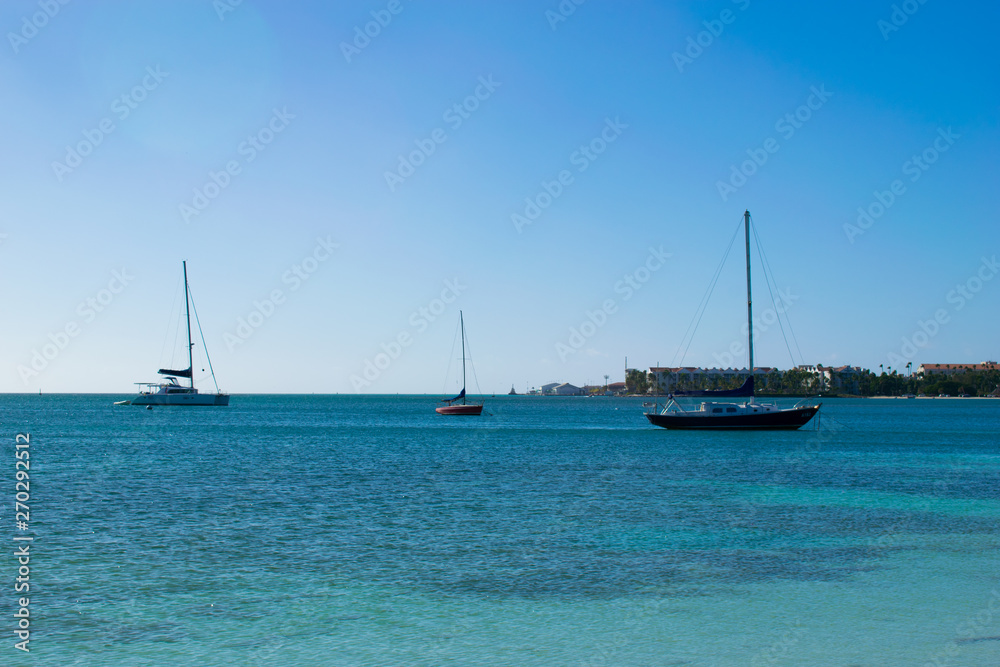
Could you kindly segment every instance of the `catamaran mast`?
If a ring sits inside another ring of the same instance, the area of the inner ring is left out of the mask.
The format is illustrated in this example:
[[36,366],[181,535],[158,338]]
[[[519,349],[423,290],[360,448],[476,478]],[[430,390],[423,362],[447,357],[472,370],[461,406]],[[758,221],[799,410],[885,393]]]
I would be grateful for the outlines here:
[[460,323],[461,327],[462,349],[463,377],[463,404],[465,404],[466,400],[464,395],[466,391],[466,377],[465,354],[465,346],[464,323],[464,317],[460,309]]
[[183,261],[184,282],[185,290],[185,296],[186,318],[188,343],[189,363],[189,379],[190,387],[194,388],[193,379],[193,345],[191,333],[190,318],[190,306],[186,268],[186,261]]
[[749,370],[751,379],[753,378],[754,372],[753,341],[752,307],[751,286],[750,242],[750,215],[748,210],[745,210],[744,218],[745,228],[746,256],[747,286],[748,341],[749,361]]

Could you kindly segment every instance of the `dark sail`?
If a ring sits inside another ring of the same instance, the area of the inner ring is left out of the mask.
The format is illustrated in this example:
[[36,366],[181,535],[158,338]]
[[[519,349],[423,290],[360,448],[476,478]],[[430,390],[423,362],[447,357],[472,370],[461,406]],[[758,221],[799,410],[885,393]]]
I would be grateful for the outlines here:
[[162,375],[179,377],[188,378],[192,378],[192,370],[193,369],[189,368],[184,370],[158,369],[158,373]]
[[737,397],[750,397],[754,396],[754,379],[751,374],[746,380],[740,388],[729,390],[701,390],[679,391],[672,392],[674,396],[683,397],[714,397],[718,398]]
[[466,391],[464,387],[463,390],[456,396],[452,398],[448,399],[442,399],[441,403],[442,402],[446,402],[450,403],[463,398],[466,396]]

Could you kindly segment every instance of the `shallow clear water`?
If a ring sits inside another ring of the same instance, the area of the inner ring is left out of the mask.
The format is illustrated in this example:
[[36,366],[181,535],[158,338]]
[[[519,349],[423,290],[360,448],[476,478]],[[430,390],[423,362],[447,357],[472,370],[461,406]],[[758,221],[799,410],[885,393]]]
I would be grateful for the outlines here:
[[234,396],[230,408],[154,409],[112,406],[113,396],[13,396],[1,396],[3,547],[0,581],[13,581],[14,433],[31,432],[32,628],[30,656],[13,650],[16,595],[7,583],[0,595],[0,664],[71,665],[845,665],[980,665],[1000,663],[1000,400],[827,400],[817,430],[759,433],[674,432],[650,427],[638,399],[497,397],[480,419],[435,415],[435,397]]

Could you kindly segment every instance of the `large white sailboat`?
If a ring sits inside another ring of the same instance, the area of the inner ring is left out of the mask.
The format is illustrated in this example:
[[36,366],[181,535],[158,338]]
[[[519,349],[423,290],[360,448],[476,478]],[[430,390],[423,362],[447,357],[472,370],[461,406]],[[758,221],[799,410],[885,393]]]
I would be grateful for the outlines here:
[[[154,406],[229,406],[229,395],[219,391],[206,347],[205,354],[216,390],[216,394],[202,393],[194,386],[193,371],[193,343],[191,333],[191,304],[185,260],[183,265],[186,327],[187,331],[187,344],[188,368],[179,370],[169,369],[159,369],[158,374],[165,376],[161,381],[136,383],[140,389],[139,395],[130,401],[124,401],[120,404]],[[181,379],[187,379],[187,384],[180,383]]]

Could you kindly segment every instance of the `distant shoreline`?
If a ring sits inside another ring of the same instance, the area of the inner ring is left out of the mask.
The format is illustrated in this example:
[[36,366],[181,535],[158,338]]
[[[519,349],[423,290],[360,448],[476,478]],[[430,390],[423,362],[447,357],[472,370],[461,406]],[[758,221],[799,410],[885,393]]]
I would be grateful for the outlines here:
[[[999,398],[995,396],[942,396],[915,396],[914,399],[919,400],[937,399],[940,400],[959,399],[963,400],[978,399],[991,399],[995,400]],[[860,397],[863,398],[894,399],[904,399],[909,400],[909,397],[903,396],[873,396],[869,397]]]
[[[443,394],[437,393],[355,393],[351,392],[317,393],[299,393],[229,392],[230,396],[287,396],[292,397],[303,396],[382,397],[396,397],[400,396],[438,398]],[[512,398],[598,398],[621,399],[641,399],[645,401],[666,401],[669,395],[641,395],[637,394],[623,395],[570,395],[566,396],[530,394],[519,393],[514,395],[479,393],[467,395],[471,397],[487,399]],[[754,397],[771,399],[782,398],[808,398],[831,399],[836,398],[855,399],[893,399],[910,400],[905,396],[891,396],[887,395],[865,396],[846,394],[774,394],[758,393]],[[0,392],[0,396],[16,397],[61,396],[130,397],[133,393],[115,392],[53,392],[49,393],[21,392]],[[970,396],[966,397],[954,396],[945,397],[933,396],[918,396],[914,398],[923,400],[934,399],[943,400],[954,399],[958,400],[985,399],[1000,400],[998,396]],[[677,398],[710,399],[713,397],[682,396]]]

